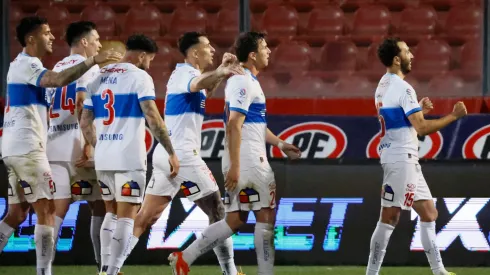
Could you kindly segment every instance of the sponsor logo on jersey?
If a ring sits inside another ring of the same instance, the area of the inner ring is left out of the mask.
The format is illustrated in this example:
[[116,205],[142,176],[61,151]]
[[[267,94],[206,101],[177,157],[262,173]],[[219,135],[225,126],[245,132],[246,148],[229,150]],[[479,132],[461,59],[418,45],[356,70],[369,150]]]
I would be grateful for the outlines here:
[[84,195],[91,195],[92,193],[92,186],[88,181],[84,181],[83,180],[75,182],[71,186],[71,191],[72,195],[79,195],[77,196]]
[[210,120],[204,121],[202,128],[201,137],[201,156],[204,158],[216,158],[221,157],[224,151],[225,130],[223,120],[219,119]]
[[470,135],[466,140],[463,145],[462,152],[464,159],[488,159],[490,154],[490,125],[482,127],[477,130]]
[[[279,138],[298,147],[301,150],[302,154],[301,158],[313,159],[322,158],[338,158],[342,156],[347,146],[347,138],[343,130],[333,124],[324,122],[320,122],[308,122],[297,124],[286,129],[278,135]],[[270,151],[273,158],[285,158],[286,156],[279,148],[274,146]]]
[[137,182],[131,180],[131,181],[126,182],[122,187],[121,191],[121,195],[124,196],[135,197],[139,197],[141,192],[140,188]]
[[[437,132],[423,137],[419,137],[419,159],[434,159],[438,156],[443,146],[443,135],[439,132]],[[380,144],[381,137],[379,132],[374,136],[372,137],[368,144],[366,151],[366,157],[376,159],[380,158],[380,150],[388,148],[393,144]]]

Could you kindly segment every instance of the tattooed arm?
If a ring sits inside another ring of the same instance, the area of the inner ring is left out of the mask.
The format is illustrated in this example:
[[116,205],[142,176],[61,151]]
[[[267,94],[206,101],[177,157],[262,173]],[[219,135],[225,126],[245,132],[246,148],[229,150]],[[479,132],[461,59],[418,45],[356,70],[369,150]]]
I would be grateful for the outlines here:
[[100,53],[99,55],[88,58],[83,62],[64,70],[60,72],[56,72],[48,70],[44,74],[40,79],[39,86],[44,87],[60,87],[65,86],[79,78],[93,66],[97,64],[103,63],[107,61],[117,61],[121,59],[121,54],[110,50]]
[[143,100],[145,101],[140,101],[140,105],[143,112],[148,123],[150,129],[152,133],[159,142],[162,145],[169,155],[169,163],[171,167],[171,172],[170,177],[173,178],[177,176],[180,166],[179,160],[178,159],[173,148],[167,129],[154,100]]
[[94,123],[94,114],[92,110],[87,109],[83,109],[81,117],[80,126],[83,134],[86,140],[94,147],[95,147],[97,139],[96,136],[96,131]]

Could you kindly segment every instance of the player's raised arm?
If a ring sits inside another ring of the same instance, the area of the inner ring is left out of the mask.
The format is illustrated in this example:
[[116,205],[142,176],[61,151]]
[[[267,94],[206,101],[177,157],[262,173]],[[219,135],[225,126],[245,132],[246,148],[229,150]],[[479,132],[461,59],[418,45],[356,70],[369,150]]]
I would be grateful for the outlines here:
[[46,70],[40,73],[40,78],[38,82],[40,87],[59,87],[67,85],[72,82],[79,78],[93,66],[99,64],[106,62],[111,62],[118,61],[122,58],[121,54],[111,49],[95,56],[87,58],[84,62],[79,63],[79,64],[69,68],[60,72],[56,72],[48,70]]
[[245,73],[243,69],[237,61],[235,56],[229,53],[225,53],[223,57],[222,63],[216,70],[204,73],[201,75],[192,79],[189,85],[189,92],[197,92],[203,89],[206,89],[212,92],[214,91],[222,80],[233,75],[241,74],[243,75]]
[[266,137],[266,142],[271,145],[276,146],[280,149],[291,159],[296,159],[300,157],[301,155],[301,150],[295,146],[284,141],[277,137],[271,130],[267,128]]
[[416,130],[418,135],[422,136],[430,134],[438,131],[443,128],[447,126],[451,123],[463,117],[467,114],[466,108],[463,102],[457,102],[454,106],[452,113],[441,118],[432,120],[425,120],[423,113],[419,111],[408,116],[408,118],[411,124]]

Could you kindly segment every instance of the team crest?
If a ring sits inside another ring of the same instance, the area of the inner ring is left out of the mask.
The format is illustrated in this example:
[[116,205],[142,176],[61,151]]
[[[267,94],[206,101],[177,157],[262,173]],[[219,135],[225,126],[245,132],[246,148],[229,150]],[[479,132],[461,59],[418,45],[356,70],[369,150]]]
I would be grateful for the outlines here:
[[224,204],[230,204],[230,197],[229,193],[225,191],[224,198]]
[[382,194],[382,198],[385,200],[394,202],[394,192],[391,186],[387,184],[386,183],[383,187]]
[[82,181],[78,181],[72,184],[71,189],[72,196],[73,195],[79,196],[82,195],[91,195],[92,193],[92,186],[88,181],[80,180]]
[[132,180],[127,182],[122,186],[121,193],[122,196],[135,197],[139,197],[141,192],[140,188],[137,182],[136,182]]
[[189,181],[188,181],[181,183],[181,187],[180,187],[186,197],[192,195],[199,193],[200,191],[199,187],[194,183]]
[[248,188],[242,189],[239,193],[240,204],[241,203],[249,203],[258,202],[260,201],[260,197],[258,192],[255,189],[247,187]]
[[111,192],[108,186],[103,183],[103,182],[99,180],[99,182],[98,180],[100,187],[102,196],[103,195],[111,195]]

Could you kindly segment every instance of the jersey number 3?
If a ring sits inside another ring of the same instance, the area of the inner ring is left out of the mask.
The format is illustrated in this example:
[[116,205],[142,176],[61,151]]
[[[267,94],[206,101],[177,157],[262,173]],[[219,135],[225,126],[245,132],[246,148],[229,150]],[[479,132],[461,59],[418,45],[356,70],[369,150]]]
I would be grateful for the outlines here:
[[111,125],[113,122],[115,117],[114,100],[114,93],[109,89],[105,89],[101,94],[101,99],[105,101],[107,98],[107,103],[104,104],[104,108],[108,111],[108,118],[103,120],[103,125]]

